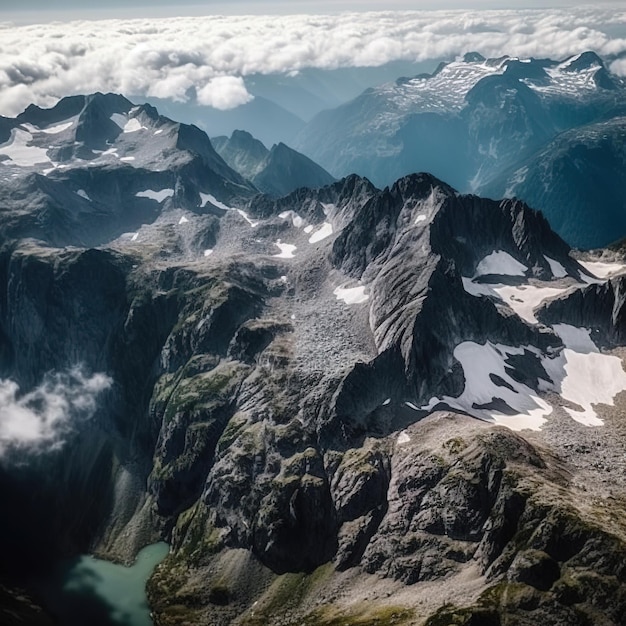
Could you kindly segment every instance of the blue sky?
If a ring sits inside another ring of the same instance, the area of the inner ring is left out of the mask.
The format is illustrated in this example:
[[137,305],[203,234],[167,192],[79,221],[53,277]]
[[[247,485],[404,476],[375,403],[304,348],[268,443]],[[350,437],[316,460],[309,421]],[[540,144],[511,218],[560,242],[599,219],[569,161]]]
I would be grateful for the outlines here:
[[[582,0],[568,2],[559,0],[544,1],[540,0],[527,0],[523,2],[512,2],[505,0],[391,0],[384,2],[377,0],[319,0],[315,2],[308,0],[276,0],[269,2],[255,2],[248,0],[188,0],[178,3],[167,0],[109,0],[105,3],[89,3],[84,0],[18,0],[0,0],[0,17],[18,22],[44,22],[53,20],[149,17],[207,15],[215,14],[230,15],[252,14],[331,13],[348,11],[467,9],[518,9],[579,6],[591,5],[588,1]],[[624,2],[612,0],[592,6],[626,6]]]

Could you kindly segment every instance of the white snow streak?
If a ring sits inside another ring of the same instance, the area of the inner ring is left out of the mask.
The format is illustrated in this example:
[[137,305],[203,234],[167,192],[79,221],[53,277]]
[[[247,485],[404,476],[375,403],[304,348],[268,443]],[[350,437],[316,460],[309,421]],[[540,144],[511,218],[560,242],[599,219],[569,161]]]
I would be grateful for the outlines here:
[[323,240],[333,234],[333,229],[331,224],[325,221],[320,228],[310,236],[309,243],[313,244]]
[[557,261],[545,255],[544,256],[550,267],[552,273],[555,278],[563,278],[567,276],[567,272],[563,265]]
[[218,200],[211,194],[207,194],[200,192],[201,202],[201,207],[205,207],[207,203],[210,203],[218,208],[225,210],[232,210],[232,208],[226,205]]
[[305,223],[304,219],[300,216],[293,210],[289,210],[279,214],[279,217],[286,220],[291,219],[294,227],[299,228],[303,227]]
[[348,305],[365,303],[369,299],[369,295],[365,293],[365,286],[359,286],[357,287],[349,288],[337,287],[333,292],[338,300],[342,300]]
[[[609,278],[622,273],[626,270],[626,265],[620,263],[610,262],[588,261],[580,261],[579,264],[581,265],[592,274],[601,280]],[[581,274],[581,278],[586,282],[596,282],[589,279],[589,277]]]
[[518,316],[532,324],[538,323],[534,311],[541,303],[568,291],[571,288],[540,287],[529,285],[514,286],[499,284],[476,283],[470,279],[463,277],[462,279],[465,290],[475,296],[485,295],[495,297],[506,303]]
[[529,269],[506,252],[501,250],[492,252],[480,261],[476,269],[475,277],[487,275],[523,276]]
[[[7,143],[0,145],[0,155],[4,155],[9,158],[11,163],[20,167],[31,167],[40,164],[48,164],[52,163],[45,148],[29,145],[29,142],[33,140],[32,134],[19,128],[16,128],[11,131],[11,137]],[[0,163],[7,163],[3,159]]]
[[281,251],[281,252],[271,256],[288,259],[294,258],[294,253],[297,248],[295,245],[283,243],[279,240],[275,244]]
[[137,197],[143,197],[155,200],[158,202],[163,202],[166,198],[174,196],[174,189],[167,188],[161,190],[155,191],[150,189],[138,192],[134,195]]

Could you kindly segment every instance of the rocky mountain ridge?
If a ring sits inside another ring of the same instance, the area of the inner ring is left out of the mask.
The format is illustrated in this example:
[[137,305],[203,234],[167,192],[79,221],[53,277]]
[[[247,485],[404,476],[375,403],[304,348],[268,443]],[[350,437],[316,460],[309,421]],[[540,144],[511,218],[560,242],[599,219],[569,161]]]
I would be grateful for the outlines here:
[[[146,108],[124,110],[127,100],[101,96],[62,103],[51,113],[31,108],[18,122],[10,121],[1,154],[3,228],[0,252],[0,376],[34,401],[19,405],[23,414],[43,421],[47,399],[62,397],[72,418],[63,430],[42,431],[35,441],[1,430],[0,493],[12,516],[1,518],[2,579],[14,585],[31,569],[66,554],[86,551],[130,561],[140,547],[162,537],[172,549],[148,583],[155,624],[479,624],[619,624],[624,611],[624,481],[622,278],[626,265],[617,250],[581,257],[554,233],[542,215],[518,200],[494,201],[460,193],[428,173],[408,175],[382,191],[356,174],[318,189],[299,189],[279,199],[260,195],[216,154],[201,132],[163,120]],[[73,209],[63,229],[59,212],[46,222],[51,209],[47,184],[66,193],[57,210]],[[105,230],[92,220],[100,213],[115,225]],[[614,459],[610,466],[595,469],[590,460]],[[50,392],[49,373],[63,376]],[[39,149],[53,165],[32,159]],[[585,497],[584,477],[595,497]]]

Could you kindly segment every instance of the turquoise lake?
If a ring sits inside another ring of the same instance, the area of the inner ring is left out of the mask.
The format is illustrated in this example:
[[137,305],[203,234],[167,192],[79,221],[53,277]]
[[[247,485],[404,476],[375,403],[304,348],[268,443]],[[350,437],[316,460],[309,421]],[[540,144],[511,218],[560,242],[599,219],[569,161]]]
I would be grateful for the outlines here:
[[47,608],[56,618],[61,626],[153,626],[145,592],[146,583],[155,567],[166,557],[170,546],[164,543],[158,543],[146,547],[140,551],[134,564],[130,567],[126,567],[89,556],[83,556],[64,563],[57,568],[53,577],[42,585],[41,592]]

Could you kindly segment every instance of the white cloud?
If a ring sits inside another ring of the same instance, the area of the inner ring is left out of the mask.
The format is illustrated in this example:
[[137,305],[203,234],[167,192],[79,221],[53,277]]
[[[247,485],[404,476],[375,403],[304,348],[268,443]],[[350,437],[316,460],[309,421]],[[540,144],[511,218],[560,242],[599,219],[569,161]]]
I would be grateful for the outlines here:
[[[217,16],[157,19],[81,21],[20,26],[0,23],[0,114],[15,115],[31,102],[46,106],[69,94],[114,91],[133,96],[150,95],[185,100],[194,88],[203,101],[227,107],[246,100],[246,92],[237,78],[255,73],[289,73],[309,67],[324,68],[376,65],[399,59],[420,61],[453,57],[474,49],[487,56],[511,55],[562,58],[590,49],[609,56],[626,52],[626,11],[614,6],[540,10],[428,11],[383,12],[330,15]],[[615,63],[616,70],[626,71],[623,62]]]
[[197,95],[198,103],[216,108],[216,109],[225,110],[235,108],[252,100],[253,96],[249,94],[241,77],[229,76],[222,76],[211,79],[204,87],[198,90]]
[[112,380],[101,372],[88,377],[78,369],[73,369],[66,373],[50,375],[35,389],[22,395],[17,384],[10,380],[0,380],[0,459],[13,450],[38,450],[45,446],[59,446],[76,420],[89,418],[95,413],[97,396],[112,385]]

